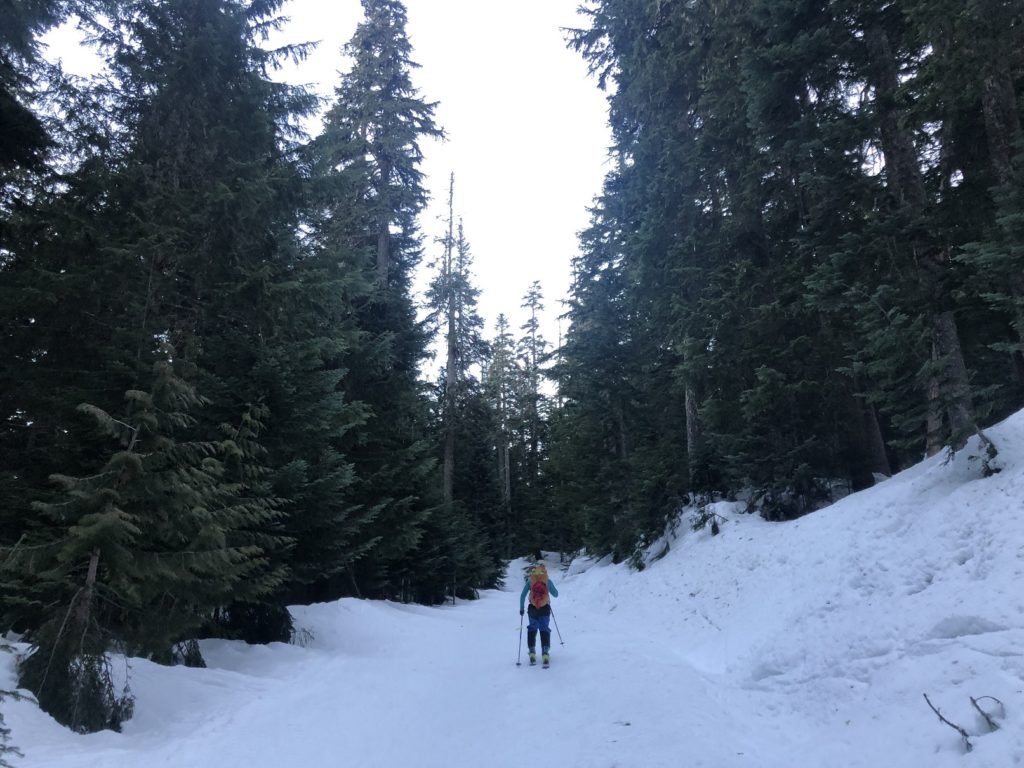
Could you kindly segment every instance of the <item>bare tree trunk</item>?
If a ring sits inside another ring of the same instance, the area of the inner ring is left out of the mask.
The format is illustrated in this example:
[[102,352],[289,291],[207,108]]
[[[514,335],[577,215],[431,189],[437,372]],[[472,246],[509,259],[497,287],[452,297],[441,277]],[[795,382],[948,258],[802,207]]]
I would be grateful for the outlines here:
[[983,83],[982,98],[982,106],[988,147],[993,169],[1000,185],[1009,184],[1013,178],[1013,167],[1014,145],[1021,135],[1021,124],[1016,108],[1012,79],[1005,62],[992,62],[992,69],[986,76]]
[[963,36],[980,38],[986,41],[986,56],[980,85],[982,109],[990,158],[999,185],[1007,185],[1013,181],[1015,144],[1021,137],[1021,125],[1011,62],[1020,55],[1016,51],[1015,14],[1019,14],[1019,6],[999,0],[983,0],[967,5],[966,21],[970,25]]
[[75,613],[76,621],[82,633],[86,631],[91,619],[91,611],[98,571],[98,566],[100,558],[100,551],[97,547],[91,553],[87,571],[86,582],[76,606]]
[[615,415],[617,430],[617,447],[620,459],[625,461],[628,457],[626,427],[625,423],[624,406],[620,399],[615,404]]
[[455,438],[454,431],[449,425],[445,438],[444,460],[443,471],[443,496],[445,503],[451,504],[453,500],[453,480],[454,460]]
[[530,344],[530,392],[531,396],[529,414],[530,430],[529,453],[529,475],[531,484],[535,483],[539,476],[539,396],[539,361],[537,335],[536,307],[531,303]]
[[700,462],[703,461],[703,432],[698,411],[698,398],[691,384],[687,383],[685,387],[684,402],[686,421],[686,427],[688,466],[691,486],[701,471]]
[[978,432],[971,402],[969,378],[961,349],[955,321],[952,310],[936,314],[932,328],[939,357],[940,365],[939,371],[940,385],[945,401],[945,408],[952,439],[951,444],[954,449],[961,449],[968,438]]
[[[444,462],[443,467],[443,490],[445,503],[451,503],[453,499],[453,481],[455,446],[455,419],[457,376],[456,320],[452,303],[452,296],[451,291],[449,297],[449,311],[447,337],[447,349],[444,416],[445,434]],[[449,291],[451,290],[451,282],[449,278]]]
[[941,401],[940,385],[937,376],[932,375],[929,380],[929,386],[927,395],[926,438],[925,454],[930,457],[940,452],[944,444],[944,423]]
[[453,485],[455,442],[454,420],[455,416],[456,360],[456,312],[454,290],[453,259],[454,243],[453,208],[454,182],[454,173],[450,178],[449,205],[449,224],[443,266],[447,316],[447,348],[444,420],[445,438],[443,469],[443,497],[446,504],[451,504],[453,500]]
[[506,540],[510,542],[513,528],[511,497],[510,446],[510,437],[508,427],[508,394],[507,389],[510,383],[506,381],[507,370],[503,364],[499,373],[500,379],[497,385],[497,400],[499,423],[497,452],[499,484],[501,496],[501,504],[508,535]]
[[[497,450],[499,477],[499,485],[501,493],[502,506],[508,512],[511,508],[511,493],[510,458],[508,426],[506,382],[502,380],[498,386],[498,406],[499,430]],[[502,371],[500,375],[504,378],[506,372]]]
[[875,407],[862,397],[856,397],[860,409],[863,432],[865,437],[865,446],[869,460],[869,464],[872,472],[891,477],[893,470],[888,455]]
[[511,512],[511,489],[510,466],[510,452],[507,443],[502,447],[503,477],[502,495],[503,503],[507,509]]
[[[382,218],[377,225],[378,230],[376,262],[376,276],[378,284],[381,288],[387,288],[390,266],[390,222],[382,211]],[[392,170],[391,165],[386,159],[378,158],[380,173],[380,188],[378,192],[379,198],[385,198],[387,188],[391,175]]]
[[506,547],[514,538],[515,526],[511,501],[510,462],[508,439],[502,428],[497,454],[499,485],[501,496],[501,520],[505,535]]
[[377,260],[376,265],[377,277],[377,281],[380,286],[386,287],[388,283],[389,266],[390,258],[390,232],[388,222],[384,222],[378,229]]

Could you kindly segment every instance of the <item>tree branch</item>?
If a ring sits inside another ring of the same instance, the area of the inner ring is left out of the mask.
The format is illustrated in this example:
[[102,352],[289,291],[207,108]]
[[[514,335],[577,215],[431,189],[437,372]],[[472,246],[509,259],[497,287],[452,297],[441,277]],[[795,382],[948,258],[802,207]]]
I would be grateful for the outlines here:
[[[973,697],[969,697],[971,702],[974,707],[983,717],[991,730],[991,731],[995,731],[999,729],[999,725],[994,721],[991,715],[982,709],[978,703],[978,700]],[[1005,708],[1003,704],[1000,700],[990,696],[983,696],[978,699],[990,699],[996,702],[999,706],[1002,712],[1001,716],[1005,717]]]
[[931,702],[926,693],[923,695],[929,706],[941,721],[958,732],[962,738],[967,752],[972,751],[973,747],[969,740],[969,736],[963,728],[947,720],[935,706]]

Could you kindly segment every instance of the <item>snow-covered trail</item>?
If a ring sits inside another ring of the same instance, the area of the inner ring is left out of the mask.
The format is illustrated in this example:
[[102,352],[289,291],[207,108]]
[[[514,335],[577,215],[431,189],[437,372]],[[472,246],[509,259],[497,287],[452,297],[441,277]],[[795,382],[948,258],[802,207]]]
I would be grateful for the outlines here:
[[[724,501],[715,507],[724,520],[720,536],[681,528],[666,555],[638,574],[621,565],[583,560],[564,574],[548,563],[561,595],[553,603],[565,646],[554,636],[552,668],[516,667],[522,561],[511,564],[507,589],[485,592],[480,600],[433,608],[349,599],[293,609],[297,628],[310,632],[307,644],[256,646],[218,640],[202,643],[209,669],[166,668],[136,658],[129,663],[138,708],[122,733],[72,734],[27,701],[3,701],[12,743],[26,753],[16,768],[441,768],[520,768],[535,765],[590,768],[1024,768],[1024,412],[989,431],[999,444],[1003,471],[987,479],[978,470],[977,449],[967,448],[949,462],[937,455],[871,489],[789,524],[768,523]],[[972,706],[971,697],[1002,702],[998,731],[992,733]],[[928,708],[922,693],[969,734],[974,752]],[[13,663],[0,656],[0,690],[15,688]]]
[[[182,768],[465,768],[500,768],[547,763],[576,768],[789,768],[957,765],[961,757],[952,749],[922,757],[921,762],[890,762],[893,744],[905,736],[907,722],[889,716],[886,703],[868,700],[868,685],[840,678],[773,684],[780,670],[750,675],[718,660],[734,657],[735,631],[716,653],[714,615],[690,594],[677,594],[681,581],[656,571],[623,577],[617,568],[563,578],[552,569],[561,594],[553,603],[565,646],[554,631],[551,669],[527,666],[523,631],[523,666],[515,666],[519,635],[518,588],[485,592],[478,601],[433,608],[354,600],[294,608],[297,627],[311,633],[306,647],[288,645],[254,646],[217,640],[202,643],[208,669],[165,668],[140,660],[132,661],[132,683],[140,707],[121,735],[107,732],[80,737],[61,728],[28,703],[19,704],[9,721],[16,733],[43,731],[17,768],[133,768],[155,766]],[[629,600],[642,578],[650,594]],[[936,728],[935,737],[948,745],[956,740]]]
[[645,768],[688,766],[772,768],[793,763],[768,757],[752,740],[748,711],[741,727],[734,702],[723,700],[721,690],[677,654],[679,638],[661,637],[612,613],[586,614],[573,605],[573,578],[563,582],[554,574],[562,595],[553,604],[565,646],[553,631],[552,668],[528,667],[523,633],[523,666],[515,666],[519,633],[518,590],[485,592],[480,600],[451,607],[431,608],[352,600],[297,609],[297,624],[314,634],[307,648],[290,646],[250,647],[234,643],[206,642],[203,649],[210,669],[186,671],[201,685],[193,700],[152,709],[167,669],[135,661],[132,684],[144,703],[122,736],[106,733],[80,737],[66,732],[54,743],[34,747],[25,766],[59,765],[63,768],[128,768],[142,765],[207,766],[217,754],[216,768],[258,768],[262,766],[351,766],[382,767],[521,766],[557,753],[559,766]]

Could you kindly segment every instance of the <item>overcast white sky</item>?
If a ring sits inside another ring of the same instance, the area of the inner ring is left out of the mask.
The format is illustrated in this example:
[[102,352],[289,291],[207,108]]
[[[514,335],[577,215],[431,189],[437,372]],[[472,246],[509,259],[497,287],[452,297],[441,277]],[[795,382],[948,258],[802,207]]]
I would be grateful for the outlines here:
[[[498,314],[505,311],[516,329],[527,319],[519,306],[533,279],[542,281],[546,306],[544,334],[553,345],[558,339],[557,315],[570,283],[570,260],[577,251],[576,233],[588,223],[587,209],[598,192],[605,173],[609,137],[605,99],[578,54],[566,48],[562,27],[581,26],[585,20],[576,14],[576,0],[407,0],[408,33],[419,68],[412,76],[424,100],[438,102],[436,118],[448,135],[447,142],[426,142],[424,169],[433,203],[420,221],[426,237],[425,267],[440,250],[432,241],[443,234],[449,173],[456,173],[455,214],[462,217],[475,262],[476,284],[482,290],[480,308],[490,338]],[[319,49],[287,79],[313,85],[321,95],[330,96],[346,64],[339,51],[363,16],[360,0],[291,0],[283,10],[292,20],[282,33],[287,41],[320,40]]]
[[[481,289],[480,309],[490,338],[498,313],[506,312],[515,330],[526,320],[519,304],[534,279],[542,282],[546,307],[543,332],[552,345],[557,342],[559,305],[570,284],[570,261],[578,246],[576,234],[588,221],[587,211],[607,170],[608,133],[605,100],[578,54],[566,48],[561,27],[580,26],[585,21],[575,13],[578,0],[406,0],[409,36],[419,68],[412,75],[423,99],[438,102],[436,118],[448,135],[447,142],[425,142],[423,168],[432,203],[421,219],[426,244],[424,268],[440,250],[432,241],[443,233],[449,172],[456,173],[455,214],[462,217],[475,262],[476,285]],[[320,41],[318,49],[307,61],[281,75],[289,81],[310,85],[322,96],[331,96],[341,71],[348,68],[339,51],[363,16],[360,0],[289,0],[282,12],[292,19],[275,42]],[[50,35],[50,57],[63,57],[71,66],[78,38],[67,30]]]

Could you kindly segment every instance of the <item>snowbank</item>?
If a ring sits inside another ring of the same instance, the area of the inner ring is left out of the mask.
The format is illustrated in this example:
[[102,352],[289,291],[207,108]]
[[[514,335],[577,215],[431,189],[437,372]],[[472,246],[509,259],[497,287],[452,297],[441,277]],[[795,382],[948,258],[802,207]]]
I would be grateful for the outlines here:
[[[1006,767],[1024,765],[1024,413],[992,429],[1004,471],[984,480],[970,447],[948,462],[938,456],[831,507],[791,523],[769,523],[724,504],[720,535],[683,528],[667,555],[639,573],[602,561],[550,568],[561,595],[553,602],[564,646],[555,638],[552,670],[514,666],[520,653],[517,562],[503,591],[487,592],[478,602],[435,608],[352,600],[294,609],[297,625],[306,630],[304,646],[204,643],[209,669],[164,668],[131,660],[137,714],[121,734],[73,735],[25,701],[3,703],[13,742],[26,753],[16,766],[125,768],[144,765],[233,766],[518,766],[538,762],[585,767],[706,766],[710,768]],[[952,722],[964,728],[974,749],[929,709],[923,694]],[[972,695],[1002,728],[992,733],[971,702]],[[10,660],[0,656],[0,685],[13,686]]]

